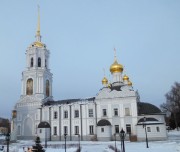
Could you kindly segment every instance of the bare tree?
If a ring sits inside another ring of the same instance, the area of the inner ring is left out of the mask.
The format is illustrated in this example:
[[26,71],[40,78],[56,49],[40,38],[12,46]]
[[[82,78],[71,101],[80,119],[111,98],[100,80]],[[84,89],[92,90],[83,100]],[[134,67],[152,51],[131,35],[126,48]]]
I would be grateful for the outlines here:
[[180,83],[176,82],[175,82],[171,89],[168,93],[165,94],[166,100],[166,102],[160,105],[163,111],[166,112],[170,112],[174,118],[175,124],[178,131],[178,123],[179,123],[178,121],[177,114],[180,113]]

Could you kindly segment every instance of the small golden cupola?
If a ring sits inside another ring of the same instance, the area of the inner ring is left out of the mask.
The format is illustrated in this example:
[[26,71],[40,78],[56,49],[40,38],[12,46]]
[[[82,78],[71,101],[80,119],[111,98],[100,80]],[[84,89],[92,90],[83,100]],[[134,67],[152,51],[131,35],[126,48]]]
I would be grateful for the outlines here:
[[132,86],[132,83],[129,79],[128,82],[128,86]]
[[111,83],[109,83],[108,86],[108,88],[111,88]]
[[125,74],[123,77],[123,81],[129,81],[129,77]]
[[109,84],[108,83],[108,80],[105,76],[102,80],[102,84],[105,85]]

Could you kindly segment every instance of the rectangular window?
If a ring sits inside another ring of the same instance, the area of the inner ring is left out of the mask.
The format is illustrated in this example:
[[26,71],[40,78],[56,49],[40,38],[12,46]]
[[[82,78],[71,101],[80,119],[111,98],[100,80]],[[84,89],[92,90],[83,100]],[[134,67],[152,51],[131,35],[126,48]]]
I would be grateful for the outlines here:
[[115,133],[119,133],[119,125],[115,125]]
[[103,115],[103,116],[107,116],[107,112],[106,109],[102,109]]
[[125,108],[125,116],[130,116],[130,109],[129,108]]
[[54,114],[54,119],[57,119],[58,115],[57,111],[55,111]]
[[64,126],[64,134],[68,134],[68,127],[66,126]]
[[18,126],[18,135],[21,135],[21,126]]
[[38,125],[35,125],[35,134],[37,134]]
[[89,126],[89,131],[90,135],[94,134],[94,126],[92,125]]
[[79,126],[75,126],[75,133],[76,135],[79,134]]
[[54,126],[53,130],[53,134],[56,135],[57,135],[57,126]]
[[149,127],[147,127],[147,132],[151,132],[151,128]]
[[126,124],[126,133],[131,134],[131,125],[130,124]]
[[118,109],[116,107],[114,110],[114,116],[118,116]]
[[101,132],[104,132],[104,128],[101,128]]
[[160,128],[158,127],[156,127],[157,132],[160,132]]
[[41,130],[40,128],[39,133],[42,133],[42,129]]
[[79,110],[75,110],[74,115],[75,118],[78,118],[79,116]]
[[68,118],[68,111],[66,111],[68,110],[64,111],[64,118]]
[[93,109],[89,109],[89,117],[93,117]]

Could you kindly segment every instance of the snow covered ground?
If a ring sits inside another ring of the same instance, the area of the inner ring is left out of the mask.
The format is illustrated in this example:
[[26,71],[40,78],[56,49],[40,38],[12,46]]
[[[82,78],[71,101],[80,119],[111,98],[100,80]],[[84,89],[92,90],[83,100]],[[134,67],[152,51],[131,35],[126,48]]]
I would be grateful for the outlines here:
[[[146,143],[144,142],[133,142],[125,141],[125,151],[128,152],[180,152],[180,131],[170,131],[168,134],[168,140],[166,141],[157,141],[149,142],[149,148],[146,148]],[[92,152],[96,151],[97,152],[114,152],[109,147],[109,145],[115,146],[115,142],[114,141],[106,142],[98,142],[91,141],[93,142],[82,141],[81,144],[81,152]],[[23,147],[32,147],[30,146],[34,145],[34,141],[19,141],[18,143],[14,143],[10,145],[10,152],[23,152]],[[46,152],[64,152],[64,142],[62,141],[60,142],[48,142],[48,147],[46,150]],[[67,152],[75,152],[78,146],[78,141],[67,141]],[[120,150],[120,146],[121,144],[118,140],[116,143],[118,149]],[[43,141],[42,144],[44,144]],[[5,148],[6,150],[6,145]]]

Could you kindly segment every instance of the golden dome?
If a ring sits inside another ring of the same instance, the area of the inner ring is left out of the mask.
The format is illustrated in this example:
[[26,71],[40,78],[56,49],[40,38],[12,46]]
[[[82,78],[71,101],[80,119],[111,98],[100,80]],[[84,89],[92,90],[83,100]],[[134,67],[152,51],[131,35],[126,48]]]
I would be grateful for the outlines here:
[[108,81],[106,77],[105,76],[102,80],[102,84],[108,84]]
[[115,62],[110,66],[110,72],[113,73],[118,72],[122,72],[123,70],[123,66],[116,61],[118,60],[113,61]]
[[128,86],[132,86],[132,83],[129,79],[128,84]]
[[124,75],[123,80],[123,81],[127,80],[128,82],[129,78],[127,75]]
[[31,46],[34,47],[43,47],[45,45],[39,41],[34,42]]

